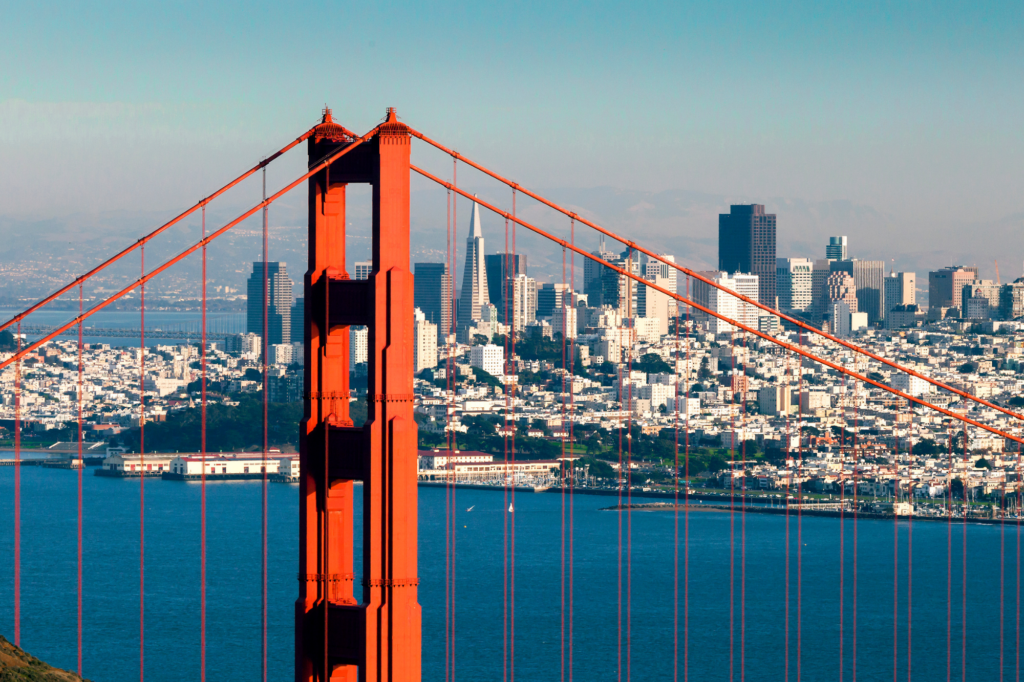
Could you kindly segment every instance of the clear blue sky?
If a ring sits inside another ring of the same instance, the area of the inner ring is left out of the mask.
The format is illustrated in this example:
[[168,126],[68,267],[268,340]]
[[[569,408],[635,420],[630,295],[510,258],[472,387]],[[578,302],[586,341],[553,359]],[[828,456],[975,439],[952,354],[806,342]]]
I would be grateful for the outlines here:
[[54,215],[82,208],[97,210],[179,207],[308,127],[327,101],[347,126],[365,130],[391,105],[411,124],[533,186],[683,189],[737,196],[793,197],[812,201],[844,199],[876,208],[917,230],[934,220],[993,220],[1024,211],[1024,40],[1024,3],[926,2],[555,2],[520,3],[110,2],[4,3],[0,65],[0,211]]

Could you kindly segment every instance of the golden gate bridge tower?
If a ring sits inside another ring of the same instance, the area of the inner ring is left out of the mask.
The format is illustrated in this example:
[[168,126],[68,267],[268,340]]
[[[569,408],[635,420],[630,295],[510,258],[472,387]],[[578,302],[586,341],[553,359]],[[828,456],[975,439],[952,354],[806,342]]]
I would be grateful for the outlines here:
[[[413,414],[413,276],[410,271],[410,132],[389,107],[386,120],[371,137],[309,178],[308,270],[305,276],[305,410],[300,443],[301,458],[299,596],[296,605],[296,682],[377,680],[412,681],[420,679],[421,618],[417,595],[417,429]],[[346,189],[353,182],[372,186],[372,272],[367,280],[351,280],[346,270]],[[349,417],[349,328],[355,324],[368,327],[367,421],[363,427],[354,427]],[[307,143],[310,168],[357,142],[326,112]],[[356,601],[354,578],[354,481],[363,481],[363,513],[362,600]]]

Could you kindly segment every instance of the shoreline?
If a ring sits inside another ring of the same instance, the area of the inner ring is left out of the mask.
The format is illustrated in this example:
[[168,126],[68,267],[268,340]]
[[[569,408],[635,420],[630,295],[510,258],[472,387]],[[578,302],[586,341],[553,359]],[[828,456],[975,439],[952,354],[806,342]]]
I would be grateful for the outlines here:
[[921,521],[976,524],[981,525],[1024,525],[1024,519],[970,517],[938,515],[904,515],[896,516],[892,514],[849,510],[843,512],[827,509],[773,507],[760,505],[740,505],[733,507],[726,505],[693,505],[662,503],[632,505],[617,505],[600,509],[599,511],[645,511],[649,512],[664,511],[701,511],[738,512],[781,515],[788,514],[793,515],[853,519]]

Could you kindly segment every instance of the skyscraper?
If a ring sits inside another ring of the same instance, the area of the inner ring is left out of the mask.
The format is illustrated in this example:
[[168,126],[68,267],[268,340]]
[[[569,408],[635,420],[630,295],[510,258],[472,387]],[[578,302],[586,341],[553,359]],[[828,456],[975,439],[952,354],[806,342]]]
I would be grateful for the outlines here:
[[962,305],[962,287],[978,278],[978,267],[950,266],[937,271],[929,272],[929,319],[942,319],[946,310],[950,308],[960,309]]
[[839,261],[848,260],[848,245],[847,236],[835,236],[829,238],[829,242],[826,246],[826,258]]
[[[604,286],[604,277],[606,272],[613,272],[604,266],[589,259],[585,259],[584,266],[584,292],[588,297],[588,306],[593,307],[599,307],[607,303],[603,298]],[[616,258],[616,254],[607,250],[602,236],[599,248],[591,253],[606,262],[611,262]]]
[[[291,343],[291,315],[294,298],[293,281],[288,277],[285,262],[269,262],[267,267],[269,296],[267,313],[268,333],[268,345]],[[247,332],[257,334],[262,337],[264,329],[263,307],[264,297],[263,262],[253,262],[253,271],[247,283]]]
[[555,310],[562,307],[563,301],[569,290],[569,285],[560,283],[543,283],[538,290],[537,317],[549,317],[553,315]]
[[851,313],[860,311],[868,313],[868,323],[873,324],[884,319],[884,262],[853,259],[838,261],[832,264],[831,268],[833,272],[845,272],[852,275],[856,289],[857,305],[855,309],[851,309]]
[[499,321],[503,321],[505,312],[504,307],[504,293],[510,279],[522,274],[527,274],[527,256],[523,254],[498,253],[485,256],[487,279],[487,288],[489,301],[498,309]]
[[469,232],[467,239],[464,274],[457,315],[458,326],[471,326],[474,321],[480,320],[481,307],[489,302],[485,261],[484,254],[484,241],[479,212],[479,205],[474,202]]
[[917,304],[915,291],[916,283],[916,275],[912,272],[902,272],[898,273],[892,272],[884,281],[884,306],[887,313],[897,306]]
[[290,337],[291,343],[304,343],[304,318],[305,314],[304,305],[304,297],[296,297],[291,309],[290,324]]
[[754,204],[750,205],[731,205],[729,214],[719,214],[719,271],[757,274],[759,283],[759,301],[776,308],[776,214],[765,214],[763,205]]
[[778,258],[776,267],[777,281],[777,292],[780,309],[803,312],[810,310],[812,303],[812,274],[814,269],[812,261],[806,258]]
[[420,309],[425,316],[425,320],[435,325],[437,329],[438,339],[443,339],[452,333],[451,326],[451,309],[452,305],[451,290],[451,277],[448,271],[448,263],[415,263],[414,268],[414,307]]

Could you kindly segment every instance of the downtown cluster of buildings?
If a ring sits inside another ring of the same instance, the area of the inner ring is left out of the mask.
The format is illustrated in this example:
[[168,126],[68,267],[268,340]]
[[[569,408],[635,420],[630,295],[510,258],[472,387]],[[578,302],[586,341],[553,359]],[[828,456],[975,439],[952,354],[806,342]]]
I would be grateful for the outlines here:
[[[692,447],[722,448],[736,460],[744,442],[788,456],[730,468],[725,474],[764,488],[802,486],[833,493],[855,486],[864,493],[943,495],[953,477],[966,481],[969,490],[985,493],[1019,486],[1016,446],[972,426],[968,431],[971,456],[947,452],[951,436],[962,428],[936,412],[914,409],[882,389],[848,382],[836,371],[782,352],[778,347],[675,300],[661,291],[677,291],[707,308],[790,343],[802,343],[826,359],[996,428],[1018,433],[1019,426],[1006,417],[828,341],[787,328],[778,317],[731,296],[732,291],[821,326],[866,348],[971,394],[1005,404],[1024,390],[1024,335],[1015,319],[1024,315],[1024,281],[1003,285],[980,279],[976,268],[948,267],[929,273],[929,308],[918,310],[915,273],[884,273],[883,262],[850,259],[846,237],[830,237],[822,259],[776,257],[776,218],[759,205],[734,206],[719,218],[719,270],[701,273],[727,290],[677,276],[672,255],[653,257],[598,248],[594,255],[649,282],[640,284],[616,270],[588,260],[579,291],[564,283],[540,283],[529,274],[526,254],[487,253],[478,207],[472,211],[461,289],[456,297],[447,263],[415,263],[416,408],[424,431],[468,431],[469,417],[489,415],[498,436],[509,418],[538,438],[565,439],[571,428],[616,430],[630,423],[650,435],[682,427]],[[146,350],[146,372],[140,387],[139,349],[92,345],[86,349],[83,399],[89,431],[115,431],[138,426],[140,389],[146,393],[147,420],[197,402],[198,350],[194,345],[158,346]],[[22,369],[21,411],[30,429],[47,429],[77,420],[77,348],[73,342],[55,342],[26,359]],[[301,399],[303,300],[295,299],[285,263],[268,264],[269,400],[283,403]],[[248,290],[248,332],[209,346],[209,378],[225,395],[259,390],[263,325],[263,264],[255,263]],[[528,357],[495,339],[509,335],[532,341],[565,339],[574,367],[564,367],[560,356]],[[357,374],[366,359],[366,329],[352,329],[350,361]],[[0,419],[13,419],[13,372],[0,376],[3,392]],[[634,451],[639,469],[665,467]],[[371,263],[355,263],[354,277],[370,277]],[[639,371],[635,365],[649,366],[655,358],[658,371]],[[991,468],[973,466],[982,454]],[[441,388],[449,378],[456,388]]]

